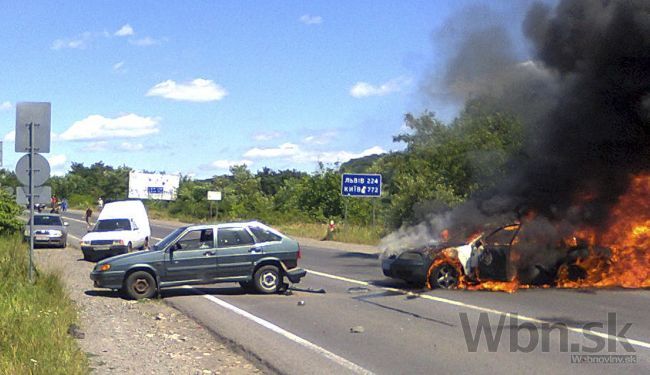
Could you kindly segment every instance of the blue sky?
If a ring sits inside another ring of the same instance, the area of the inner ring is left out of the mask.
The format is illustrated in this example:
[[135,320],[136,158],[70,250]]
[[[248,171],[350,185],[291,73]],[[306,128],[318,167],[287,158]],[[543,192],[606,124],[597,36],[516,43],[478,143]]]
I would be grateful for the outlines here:
[[[429,109],[450,120],[458,108],[458,102],[428,99],[421,91],[423,80],[444,74],[444,64],[453,52],[453,44],[445,43],[444,30],[460,14],[467,14],[467,7],[486,11],[484,17],[495,17],[517,36],[526,4],[517,2],[424,1],[136,1],[132,2],[84,1],[40,2],[34,1],[3,1],[0,16],[0,132],[4,141],[3,168],[13,170],[20,155],[14,152],[15,102],[47,101],[52,103],[52,146],[48,157],[54,174],[64,174],[73,161],[88,165],[98,161],[114,166],[126,165],[137,170],[160,171],[204,178],[227,172],[230,165],[245,163],[254,171],[264,167],[315,171],[318,162],[331,163],[369,154],[399,149],[391,137],[402,131],[403,114]],[[518,46],[525,60],[526,49],[520,40]]]

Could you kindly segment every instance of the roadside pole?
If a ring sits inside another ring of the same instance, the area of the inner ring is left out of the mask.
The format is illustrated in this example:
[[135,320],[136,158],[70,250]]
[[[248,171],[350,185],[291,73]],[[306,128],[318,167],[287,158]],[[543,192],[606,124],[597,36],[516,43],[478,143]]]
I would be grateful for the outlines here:
[[29,227],[30,233],[29,264],[29,279],[30,283],[34,283],[33,276],[33,261],[34,239],[34,191],[33,170],[34,148],[34,124],[35,123],[31,122],[28,124],[29,128],[30,145],[29,148],[29,167],[30,171],[29,176],[29,191],[30,213],[30,223]]
[[29,264],[28,275],[30,283],[34,283],[34,275],[35,271],[33,262],[34,242],[34,209],[36,203],[49,202],[51,191],[50,186],[42,186],[50,176],[50,167],[48,162],[40,153],[50,153],[51,106],[50,102],[18,102],[16,106],[15,152],[26,153],[16,164],[16,177],[25,187],[18,187],[16,191],[16,199],[18,204],[29,204]]

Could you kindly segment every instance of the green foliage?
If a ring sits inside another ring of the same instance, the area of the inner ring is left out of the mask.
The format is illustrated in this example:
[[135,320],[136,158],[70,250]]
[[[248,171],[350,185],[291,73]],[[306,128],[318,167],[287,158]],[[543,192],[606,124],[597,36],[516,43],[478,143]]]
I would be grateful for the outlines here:
[[3,190],[0,190],[0,235],[9,235],[20,231],[23,226],[23,222],[18,217],[23,210],[15,201],[15,199],[10,194]]
[[392,171],[388,188],[391,206],[388,221],[392,227],[397,227],[405,223],[412,223],[423,219],[418,213],[417,205],[435,202],[449,206],[463,201],[477,191],[489,188],[504,174],[509,159],[520,151],[522,140],[522,126],[512,115],[496,111],[483,101],[476,100],[467,103],[465,110],[449,125],[443,123],[430,112],[425,112],[417,118],[410,114],[405,115],[405,124],[411,131],[394,137],[395,142],[405,142],[407,146],[406,151],[388,156],[378,163],[380,169]]
[[67,334],[68,327],[76,321],[76,313],[72,302],[67,295],[58,276],[50,274],[37,274],[35,284],[30,284],[27,279],[27,248],[21,241],[20,236],[4,237],[0,240],[0,298],[0,374],[84,374],[89,372],[86,356],[77,346],[73,338]]

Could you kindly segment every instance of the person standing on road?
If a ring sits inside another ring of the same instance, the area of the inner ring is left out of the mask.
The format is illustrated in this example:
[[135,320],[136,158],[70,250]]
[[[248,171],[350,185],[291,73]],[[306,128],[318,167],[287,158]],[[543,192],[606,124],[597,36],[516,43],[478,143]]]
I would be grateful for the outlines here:
[[61,208],[62,212],[66,212],[67,210],[67,200],[66,198],[62,198],[61,203]]
[[85,213],[85,219],[88,229],[90,226],[90,219],[92,215],[92,211],[90,207],[88,207]]
[[100,211],[102,211],[100,210],[104,207],[103,206],[104,203],[102,197],[99,197],[98,202],[98,207]]

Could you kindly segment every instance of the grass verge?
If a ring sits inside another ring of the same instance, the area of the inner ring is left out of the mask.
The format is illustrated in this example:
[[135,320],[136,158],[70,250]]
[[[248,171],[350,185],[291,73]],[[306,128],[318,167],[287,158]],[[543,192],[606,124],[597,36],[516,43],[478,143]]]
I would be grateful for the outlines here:
[[89,372],[87,359],[73,338],[67,333],[69,326],[77,320],[76,308],[65,292],[60,278],[53,274],[35,274],[35,284],[30,284],[28,280],[28,249],[18,236],[0,238],[0,304],[0,374],[84,374]]
[[[377,245],[384,234],[383,228],[377,227],[376,228],[349,224],[338,224],[331,240],[343,242],[370,245]],[[327,225],[318,223],[293,223],[291,224],[280,224],[274,226],[279,230],[289,235],[300,237],[306,237],[321,240],[327,235]]]

